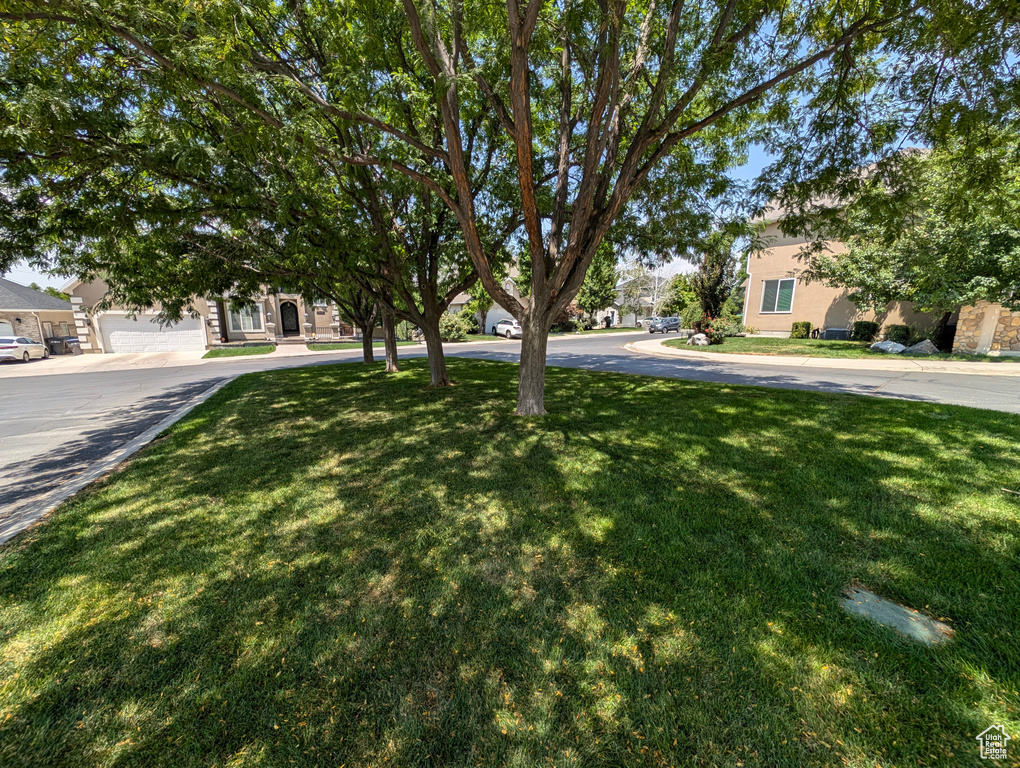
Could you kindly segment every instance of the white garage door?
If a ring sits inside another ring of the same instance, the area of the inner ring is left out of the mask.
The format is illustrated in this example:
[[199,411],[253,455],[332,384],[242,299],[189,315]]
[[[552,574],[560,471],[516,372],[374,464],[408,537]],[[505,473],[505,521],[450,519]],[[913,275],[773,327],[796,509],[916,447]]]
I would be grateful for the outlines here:
[[200,351],[206,349],[206,341],[201,319],[187,318],[176,324],[161,327],[153,315],[138,315],[134,318],[111,316],[103,316],[100,321],[108,352],[118,352]]

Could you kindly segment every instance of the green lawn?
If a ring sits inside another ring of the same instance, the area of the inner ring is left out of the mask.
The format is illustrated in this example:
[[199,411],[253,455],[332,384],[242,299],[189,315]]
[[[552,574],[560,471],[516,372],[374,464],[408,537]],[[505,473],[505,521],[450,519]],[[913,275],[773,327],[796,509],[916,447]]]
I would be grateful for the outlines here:
[[[821,357],[830,358],[891,358],[896,356],[870,350],[870,342],[841,341],[760,337],[728,337],[722,344],[705,347],[695,347],[697,351],[742,354]],[[951,354],[945,353],[917,359],[940,360],[958,360],[972,362],[1017,362],[1017,358]],[[666,342],[666,346],[678,348],[686,348],[686,339],[674,339]]]
[[236,347],[228,347],[209,350],[202,358],[215,358],[269,354],[275,351],[276,345],[267,344],[267,345]]
[[[311,342],[307,344],[308,349],[315,351],[363,349],[362,341],[356,341],[354,342]],[[398,341],[396,346],[417,346],[419,343],[412,341]],[[373,341],[373,347],[380,347],[384,346],[384,341],[380,339]]]
[[[457,386],[431,391],[426,360],[402,361],[403,372],[385,377],[379,365],[350,364],[247,375],[227,386],[121,471],[0,551],[0,766],[23,766],[822,766],[981,765],[974,736],[993,723],[1020,737],[1020,499],[999,489],[1020,489],[1020,416],[921,403],[550,369],[546,419],[514,418],[515,365],[453,358],[446,361]],[[947,647],[921,647],[842,613],[838,597],[854,582],[952,623],[958,637]]]

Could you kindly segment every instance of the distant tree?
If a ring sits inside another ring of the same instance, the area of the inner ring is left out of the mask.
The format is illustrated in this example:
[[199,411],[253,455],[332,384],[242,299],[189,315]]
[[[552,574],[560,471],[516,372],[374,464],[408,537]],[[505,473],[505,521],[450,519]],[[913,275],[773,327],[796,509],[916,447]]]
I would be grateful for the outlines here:
[[616,268],[616,256],[611,245],[606,241],[600,246],[590,266],[576,300],[578,307],[587,315],[591,317],[596,313],[609,307],[617,298],[618,294],[617,290],[618,274]]
[[748,277],[746,269],[746,259],[741,259],[737,273],[733,280],[734,286],[721,309],[721,317],[733,322],[741,322],[743,318],[743,311],[746,292],[745,284]]
[[709,234],[701,244],[702,254],[697,263],[697,268],[690,278],[691,287],[705,316],[712,318],[721,317],[723,307],[737,283],[737,260],[734,254],[735,241],[747,232],[747,223],[735,221],[726,223]]
[[697,302],[697,296],[692,288],[690,275],[681,273],[673,276],[665,289],[665,295],[660,308],[664,314],[672,316],[679,316],[687,306]]
[[65,301],[69,301],[70,297],[66,294],[51,286],[41,287],[33,281],[28,287],[34,290],[39,291],[48,295]]
[[484,334],[487,316],[494,303],[491,297],[481,284],[477,284],[470,290],[471,299],[465,306],[465,310],[478,317],[479,328]]

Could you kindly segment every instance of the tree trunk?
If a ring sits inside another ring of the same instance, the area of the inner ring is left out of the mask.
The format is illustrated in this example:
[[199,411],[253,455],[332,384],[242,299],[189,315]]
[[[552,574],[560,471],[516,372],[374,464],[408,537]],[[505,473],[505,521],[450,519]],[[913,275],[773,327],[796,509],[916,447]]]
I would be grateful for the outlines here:
[[439,327],[438,318],[426,315],[421,325],[421,329],[425,338],[431,378],[431,386],[436,387],[450,386],[451,382],[447,373]]
[[374,325],[365,326],[360,324],[358,326],[362,333],[363,351],[363,362],[367,364],[374,363],[373,342],[372,336],[374,329]]
[[523,333],[519,371],[519,393],[516,414],[523,416],[545,415],[544,394],[546,367],[547,345],[550,325],[547,317],[525,319],[523,323]]
[[479,310],[480,320],[480,334],[485,336],[487,332],[486,327],[486,323],[488,312],[488,310]]
[[392,313],[383,307],[382,312],[382,322],[384,334],[386,370],[387,373],[398,372],[399,368],[397,356],[397,343],[395,329],[395,319]]

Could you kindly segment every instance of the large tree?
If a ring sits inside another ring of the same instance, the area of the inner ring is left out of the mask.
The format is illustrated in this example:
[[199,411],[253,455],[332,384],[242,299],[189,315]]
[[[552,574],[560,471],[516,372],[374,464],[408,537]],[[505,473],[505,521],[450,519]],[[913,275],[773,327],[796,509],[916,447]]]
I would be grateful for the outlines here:
[[[136,307],[159,304],[166,319],[179,319],[193,296],[230,296],[243,303],[270,286],[330,299],[365,333],[367,344],[379,313],[387,330],[395,317],[423,328],[434,386],[449,384],[437,322],[453,298],[477,279],[454,218],[430,188],[402,175],[385,174],[378,168],[331,161],[314,147],[291,145],[246,110],[225,109],[205,90],[147,88],[141,101],[132,82],[93,76],[91,67],[79,63],[70,81],[57,69],[27,70],[31,57],[12,56],[4,62],[5,98],[0,104],[9,127],[0,137],[0,168],[4,181],[0,202],[0,230],[8,244],[0,261],[25,258],[38,266],[85,277],[102,274],[112,288],[110,299]],[[516,227],[512,215],[495,237],[505,241]],[[481,152],[485,142],[479,116],[474,125]],[[395,368],[394,346],[387,345],[387,368]]]
[[[600,244],[637,192],[660,176],[667,160],[682,185],[694,191],[704,184],[704,168],[732,164],[745,142],[758,139],[789,161],[782,168],[825,181],[893,142],[905,126],[939,126],[938,118],[1002,109],[994,100],[1015,95],[994,86],[1009,77],[1018,18],[1005,3],[970,4],[940,0],[862,0],[850,3],[736,1],[697,4],[507,0],[505,12],[483,4],[403,0],[399,8],[384,3],[220,2],[133,0],[107,5],[84,0],[10,0],[1,11],[8,55],[25,59],[27,73],[48,69],[130,90],[136,106],[154,102],[157,117],[165,94],[201,94],[211,113],[244,111],[277,141],[277,153],[311,153],[324,164],[348,163],[404,175],[427,187],[454,213],[465,248],[486,291],[524,324],[517,413],[543,414],[547,335],[554,320],[574,299]],[[495,274],[485,218],[508,209],[502,187],[478,181],[494,163],[514,179],[512,207],[522,212],[522,248],[531,266],[529,299],[525,304],[504,290]],[[500,131],[494,155],[478,149],[480,114],[493,115]],[[439,133],[424,129],[434,115],[442,121]],[[811,191],[786,184],[788,196]],[[924,120],[909,107],[921,103]]]

